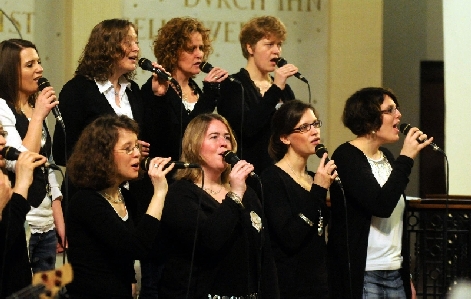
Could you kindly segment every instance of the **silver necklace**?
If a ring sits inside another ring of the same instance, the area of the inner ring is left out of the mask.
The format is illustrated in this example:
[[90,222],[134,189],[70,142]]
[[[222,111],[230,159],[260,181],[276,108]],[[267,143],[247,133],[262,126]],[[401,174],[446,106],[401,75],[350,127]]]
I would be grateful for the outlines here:
[[119,198],[115,199],[111,196],[105,192],[103,191],[98,192],[101,196],[110,202],[116,204],[120,203],[124,201],[120,188],[118,188],[118,197]]

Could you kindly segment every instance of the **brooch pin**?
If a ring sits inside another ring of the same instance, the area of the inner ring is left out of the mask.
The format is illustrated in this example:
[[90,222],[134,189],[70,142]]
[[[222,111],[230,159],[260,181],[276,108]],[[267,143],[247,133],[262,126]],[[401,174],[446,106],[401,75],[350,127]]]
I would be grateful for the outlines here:
[[252,211],[250,213],[251,223],[252,221],[252,225],[259,233],[262,228],[262,223],[261,219],[257,214],[256,212]]

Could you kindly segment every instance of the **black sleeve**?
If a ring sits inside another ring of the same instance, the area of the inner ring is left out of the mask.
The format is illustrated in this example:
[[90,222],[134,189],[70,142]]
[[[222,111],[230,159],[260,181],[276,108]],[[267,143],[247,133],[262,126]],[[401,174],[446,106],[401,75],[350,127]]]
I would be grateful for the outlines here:
[[[12,249],[12,244],[15,244],[18,238],[25,238],[24,222],[26,221],[26,215],[29,211],[31,207],[30,206],[25,198],[17,193],[13,193],[11,199],[4,208],[2,212],[2,218],[0,222],[0,250],[6,252]],[[4,256],[2,254],[0,258]]]

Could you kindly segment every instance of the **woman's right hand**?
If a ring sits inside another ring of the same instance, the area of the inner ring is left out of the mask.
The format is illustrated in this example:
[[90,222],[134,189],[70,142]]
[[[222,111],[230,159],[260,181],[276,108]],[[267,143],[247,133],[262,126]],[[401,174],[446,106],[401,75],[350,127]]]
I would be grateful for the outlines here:
[[336,168],[337,168],[333,160],[328,161],[330,162],[325,163],[326,158],[327,160],[328,154],[324,153],[323,157],[321,159],[313,180],[313,183],[322,187],[326,189],[328,189],[337,175]]
[[253,165],[244,160],[240,160],[233,166],[231,171],[229,175],[229,182],[231,187],[231,191],[238,195],[242,199],[247,187],[246,184],[246,180],[249,175],[254,169]]
[[[169,85],[169,81],[163,79],[159,77],[158,76],[158,75],[154,73],[152,79],[152,90],[155,96],[161,96],[165,95],[168,89]],[[172,75],[166,71],[163,67],[155,62],[152,62],[153,67],[160,70],[170,76]]]
[[[434,137],[428,138],[426,134],[425,134],[416,127],[412,127],[408,132],[404,141],[403,147],[400,153],[402,155],[404,155],[414,159],[421,150],[432,143]],[[424,143],[419,143],[418,140],[424,140]]]
[[45,119],[53,107],[54,107],[59,104],[54,89],[50,86],[45,88],[39,93],[35,103],[35,108],[33,111],[32,118],[36,118],[41,121]]
[[15,187],[13,189],[14,192],[19,194],[26,198],[27,198],[28,190],[33,180],[33,170],[38,167],[44,164],[47,160],[47,158],[37,153],[27,151],[20,154],[16,163],[15,169],[16,177]]

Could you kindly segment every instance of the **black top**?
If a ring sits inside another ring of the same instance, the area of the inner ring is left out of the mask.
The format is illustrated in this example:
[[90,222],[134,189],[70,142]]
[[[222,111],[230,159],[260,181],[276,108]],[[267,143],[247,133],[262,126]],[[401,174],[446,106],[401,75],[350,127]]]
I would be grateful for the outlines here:
[[[328,285],[326,261],[327,257],[325,237],[325,233],[319,236],[318,231],[319,217],[323,216],[324,228],[328,221],[329,212],[325,204],[327,190],[313,183],[310,192],[303,188],[284,171],[275,165],[271,165],[262,174],[262,179],[265,198],[265,212],[268,222],[270,233],[270,237],[278,273],[281,298],[328,298]],[[300,213],[313,222],[313,227],[299,216]],[[313,176],[312,172],[308,173]]]
[[[159,298],[182,298],[186,296],[191,267],[191,284],[188,298],[208,298],[208,294],[224,296],[244,296],[258,292],[258,285],[260,280],[261,298],[278,298],[277,282],[274,262],[269,243],[269,238],[265,227],[258,231],[253,225],[257,217],[261,217],[260,222],[265,223],[259,202],[254,191],[248,188],[244,195],[243,201],[244,209],[227,196],[221,204],[193,183],[186,180],[179,180],[170,186],[162,216],[162,230],[168,242],[169,256],[163,271],[160,286]],[[192,251],[195,245],[194,262],[191,266]],[[198,233],[198,238],[194,244],[196,229]]]
[[[345,213],[344,200],[343,194],[337,184],[333,184],[330,189],[332,218],[330,226],[328,249],[330,266],[329,278],[331,282],[333,298],[350,298],[349,276],[347,247],[350,253],[351,281],[353,298],[361,298],[363,290],[363,281],[367,255],[368,239],[372,216],[386,218],[391,216],[409,181],[409,177],[413,164],[413,160],[407,156],[401,155],[395,160],[390,151],[385,148],[379,148],[392,166],[392,171],[386,183],[381,187],[372,173],[371,167],[363,152],[349,143],[344,143],[335,150],[332,157],[337,167],[338,174],[342,181],[345,193],[347,214]],[[404,221],[402,252],[403,260],[401,272],[407,297],[411,296],[409,269],[409,245],[406,227],[407,222]],[[348,247],[347,244],[347,229],[348,231]],[[349,222],[346,228],[346,218]]]
[[[65,149],[68,157],[70,157],[74,146],[84,128],[93,121],[100,116],[108,114],[116,114],[104,95],[99,90],[96,82],[81,75],[77,75],[64,85],[59,95],[60,102],[58,106],[64,122],[66,130],[66,140],[61,126],[57,121],[55,128],[53,139],[53,153],[55,162],[59,165],[65,166]],[[142,132],[143,128],[143,109],[139,87],[134,81],[130,81],[130,85],[126,88],[126,93],[128,97],[133,115],[133,119],[137,121]]]
[[32,277],[27,248],[24,224],[26,220],[26,214],[30,211],[30,206],[24,197],[14,192],[11,199],[4,208],[2,214],[2,219],[0,222],[0,298],[3,298],[30,285],[32,281]]
[[197,86],[194,80],[190,79],[190,85],[198,95],[199,99],[190,113],[186,110],[182,102],[181,96],[170,86],[164,96],[155,96],[152,90],[152,76],[142,87],[141,93],[145,108],[144,117],[146,127],[142,132],[144,140],[150,143],[150,157],[170,157],[174,160],[179,160],[181,152],[180,147],[183,134],[189,122],[195,117],[200,114],[213,112],[216,106],[217,98],[219,94],[217,87],[204,82],[203,91]]
[[129,218],[125,221],[122,220],[108,201],[95,191],[91,190],[79,190],[70,201],[69,214],[67,221],[67,230],[69,247],[68,252],[74,275],[72,283],[66,286],[71,298],[132,298],[131,285],[135,281],[134,260],[144,257],[149,253],[159,227],[159,220],[146,214],[136,227],[132,218],[135,208],[135,203],[130,193],[125,188],[121,188],[125,200]]
[[229,122],[236,135],[238,143],[238,156],[254,165],[256,173],[260,173],[267,167],[274,164],[268,153],[268,147],[271,130],[271,120],[273,115],[280,100],[284,102],[295,98],[294,94],[289,85],[286,84],[284,91],[274,84],[266,91],[263,97],[246,70],[243,67],[238,73],[231,75],[235,78],[240,81],[242,85],[226,79],[221,85],[221,96],[218,101],[217,108],[218,113],[225,117]]

